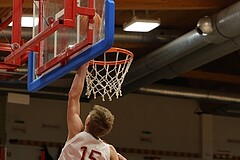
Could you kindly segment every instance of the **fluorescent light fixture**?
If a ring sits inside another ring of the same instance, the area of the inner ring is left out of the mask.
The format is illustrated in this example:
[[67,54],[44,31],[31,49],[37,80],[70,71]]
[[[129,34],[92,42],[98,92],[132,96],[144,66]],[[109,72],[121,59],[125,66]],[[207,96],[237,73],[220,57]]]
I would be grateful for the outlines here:
[[126,23],[123,25],[123,29],[124,31],[139,32],[148,32],[154,29],[160,25],[160,19],[156,20],[144,19],[137,19],[136,17],[132,17],[134,18],[128,23]]
[[[21,20],[21,26],[24,27],[34,27],[38,25],[38,21],[39,21],[38,17],[35,17],[33,20],[33,17],[22,17]],[[12,26],[12,22],[8,25],[11,26]]]

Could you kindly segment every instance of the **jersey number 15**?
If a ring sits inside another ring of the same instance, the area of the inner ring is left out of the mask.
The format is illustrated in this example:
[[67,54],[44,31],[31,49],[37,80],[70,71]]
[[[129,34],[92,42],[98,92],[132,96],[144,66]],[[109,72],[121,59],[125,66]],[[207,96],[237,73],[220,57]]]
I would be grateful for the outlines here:
[[[91,150],[91,151],[88,157],[90,160],[98,160],[96,158],[99,156],[101,156],[101,153],[95,150]],[[83,146],[82,148],[81,146],[82,151],[82,155],[81,160],[85,160],[87,155],[86,156],[87,147]]]

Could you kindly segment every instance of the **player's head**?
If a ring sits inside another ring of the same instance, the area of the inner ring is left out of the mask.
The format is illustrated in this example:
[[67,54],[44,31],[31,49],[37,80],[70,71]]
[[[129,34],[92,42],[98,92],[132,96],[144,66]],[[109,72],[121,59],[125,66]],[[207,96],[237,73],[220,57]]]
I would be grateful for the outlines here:
[[114,119],[114,117],[111,112],[107,109],[101,106],[97,105],[95,105],[92,111],[91,110],[86,120],[85,126],[87,131],[91,134],[96,137],[102,137],[108,134],[111,130],[113,125]]

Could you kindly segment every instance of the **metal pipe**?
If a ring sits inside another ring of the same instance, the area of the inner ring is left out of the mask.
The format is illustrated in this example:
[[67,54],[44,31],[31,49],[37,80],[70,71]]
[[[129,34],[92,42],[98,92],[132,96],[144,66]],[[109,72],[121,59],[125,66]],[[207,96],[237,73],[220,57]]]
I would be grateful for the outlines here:
[[230,103],[239,104],[240,102],[240,95],[238,94],[227,93],[211,91],[210,90],[194,89],[186,88],[182,87],[178,87],[163,85],[151,85],[153,86],[145,87],[141,87],[136,93],[151,95],[164,96],[178,97],[183,98],[187,98],[191,99],[208,101],[224,103]]
[[[68,97],[68,93],[57,92],[45,91],[38,91],[33,94],[40,94],[52,96],[59,96]],[[1,86],[0,91],[11,92],[13,92],[27,94],[32,94],[26,90],[22,89],[14,88],[6,88],[2,87]]]
[[117,27],[116,29],[115,27],[114,41],[117,42],[137,43],[148,43],[157,42],[166,43],[170,42],[183,34],[184,33],[175,30],[165,29],[161,29],[153,31],[149,33],[145,33],[127,32],[123,31],[122,28]]
[[[116,29],[115,27],[114,41],[117,42],[126,42],[131,43],[129,42],[136,43],[147,43],[156,42],[167,43],[175,39],[183,34],[182,32],[176,30],[166,29],[160,29],[150,33],[131,33],[122,31],[122,28],[117,27]],[[30,40],[32,37],[32,28],[22,28],[22,39],[24,39],[26,41]],[[0,38],[3,39],[7,38],[9,40],[11,39],[12,35],[11,27],[9,27],[4,30],[3,31],[1,35],[0,33]],[[69,34],[71,35],[66,35],[69,39],[73,38],[77,38],[75,34]]]

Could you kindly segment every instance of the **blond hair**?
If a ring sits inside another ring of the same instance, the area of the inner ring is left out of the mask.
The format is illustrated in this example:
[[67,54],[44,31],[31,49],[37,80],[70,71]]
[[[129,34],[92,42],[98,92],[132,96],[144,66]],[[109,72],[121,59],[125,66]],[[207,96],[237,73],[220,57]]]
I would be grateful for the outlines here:
[[95,105],[92,111],[90,111],[90,119],[88,127],[88,132],[92,134],[93,136],[98,137],[102,137],[106,135],[111,131],[113,124],[114,120],[114,116],[112,114],[108,109],[103,107],[99,105]]

